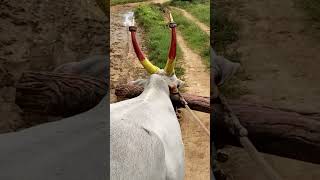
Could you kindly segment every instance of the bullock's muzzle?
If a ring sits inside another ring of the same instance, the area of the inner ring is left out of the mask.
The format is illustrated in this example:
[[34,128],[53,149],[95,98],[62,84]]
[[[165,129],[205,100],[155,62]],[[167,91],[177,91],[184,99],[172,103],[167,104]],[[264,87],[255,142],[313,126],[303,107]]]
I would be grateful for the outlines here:
[[172,102],[173,106],[177,108],[184,107],[182,101],[181,103],[181,99],[177,86],[175,85],[169,85],[170,94],[170,98]]

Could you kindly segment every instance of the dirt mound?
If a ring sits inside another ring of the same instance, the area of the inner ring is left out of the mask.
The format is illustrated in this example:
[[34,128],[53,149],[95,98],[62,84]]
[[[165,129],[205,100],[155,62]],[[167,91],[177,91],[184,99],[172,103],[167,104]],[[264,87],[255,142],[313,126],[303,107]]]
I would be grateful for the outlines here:
[[[66,1],[62,0],[50,1],[30,0],[32,1],[4,0],[0,2],[1,11],[0,16],[0,68],[8,70],[13,77],[14,81],[18,79],[23,71],[31,70],[34,71],[51,71],[56,67],[67,62],[78,61],[92,55],[99,54],[107,54],[108,45],[107,38],[107,28],[108,20],[100,10],[94,1],[74,1],[76,0]],[[5,130],[11,131],[22,124],[18,123],[13,126],[11,122],[21,122],[16,119],[23,118],[19,109],[14,103],[15,91],[13,84],[9,85],[1,81],[0,88],[0,109],[1,117],[6,117],[6,119],[1,119],[1,131]],[[4,85],[9,86],[9,89],[4,90]],[[8,90],[11,98],[2,98],[8,96]]]

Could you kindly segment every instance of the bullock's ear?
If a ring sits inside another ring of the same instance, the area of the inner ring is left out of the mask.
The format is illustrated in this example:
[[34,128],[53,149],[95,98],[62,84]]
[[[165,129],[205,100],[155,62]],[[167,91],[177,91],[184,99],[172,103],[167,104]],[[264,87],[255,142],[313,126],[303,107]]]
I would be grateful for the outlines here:
[[186,83],[178,79],[177,82],[177,88],[180,88],[184,86],[185,84]]

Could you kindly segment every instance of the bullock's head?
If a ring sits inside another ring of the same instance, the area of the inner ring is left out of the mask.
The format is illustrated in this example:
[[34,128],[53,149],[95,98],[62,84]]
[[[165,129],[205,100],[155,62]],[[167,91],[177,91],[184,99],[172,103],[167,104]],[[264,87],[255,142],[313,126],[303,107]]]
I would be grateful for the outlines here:
[[[145,56],[142,52],[137,42],[136,37],[136,31],[137,27],[135,26],[134,25],[134,19],[133,22],[133,26],[129,26],[129,30],[131,33],[132,42],[134,49],[134,50],[139,60],[142,65],[150,75],[151,75],[149,79],[145,80],[139,80],[132,82],[135,84],[141,85],[145,86],[146,84],[155,83],[159,83],[167,85],[171,91],[175,91],[182,85],[182,81],[177,78],[175,74],[174,65],[175,67],[176,51],[176,24],[173,20],[171,13],[170,14],[170,22],[169,26],[171,30],[171,42],[169,50],[167,62],[165,67],[162,69],[152,64]],[[158,82],[153,82],[156,81]]]

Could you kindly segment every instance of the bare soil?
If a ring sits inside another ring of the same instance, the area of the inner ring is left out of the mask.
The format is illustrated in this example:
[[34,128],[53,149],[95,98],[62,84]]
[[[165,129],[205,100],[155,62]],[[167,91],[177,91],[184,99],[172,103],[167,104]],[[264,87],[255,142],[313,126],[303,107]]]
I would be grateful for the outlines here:
[[[192,117],[189,112],[182,108],[183,117],[180,123],[182,131],[184,146],[185,144],[186,176],[186,180],[190,179],[191,180],[195,179],[204,180],[210,179],[210,138],[200,126]],[[190,94],[205,96],[210,97],[210,73],[208,69],[199,55],[195,53],[187,46],[180,33],[178,31],[177,36],[177,41],[183,53],[183,61],[182,66],[185,70],[184,80],[186,84],[184,90]],[[195,113],[202,121],[210,131],[210,114],[201,112],[195,112]]]
[[[320,111],[320,62],[320,45],[319,40],[311,32],[306,22],[308,18],[295,6],[293,0],[269,1],[241,0],[234,0],[232,16],[236,22],[240,22],[240,28],[239,41],[234,44],[242,55],[241,60],[242,65],[249,77],[249,78],[239,83],[249,89],[250,94],[240,97],[244,101],[248,100],[276,107],[298,110],[299,111]],[[303,179],[313,180],[320,179],[320,165],[313,164],[279,157],[270,155],[263,155],[266,159],[283,178],[288,180]],[[241,180],[254,179],[264,179],[260,169],[256,166],[242,149],[229,146],[223,149],[230,155],[230,159],[225,163],[220,163],[220,165],[229,175],[231,179]]]
[[[145,71],[140,65],[132,48],[131,40],[129,35],[128,28],[123,25],[124,18],[123,15],[133,9],[138,3],[133,4],[119,5],[111,8],[111,60],[110,64],[111,76],[111,102],[116,102],[117,100],[114,94],[114,89],[116,85],[140,78],[146,77]],[[190,116],[187,111],[182,110],[182,118],[180,121],[185,149],[186,172],[185,179],[188,180],[208,180],[210,173],[210,143],[209,138],[196,122],[189,118]],[[188,48],[180,34],[178,33],[177,39],[178,43],[182,50],[183,54],[183,61],[182,65],[185,69],[185,75],[183,78],[185,81],[187,86],[184,88],[187,92],[199,95],[208,96],[210,95],[210,77],[208,69],[202,62],[201,57]],[[196,113],[203,121],[208,128],[210,127],[209,121],[210,115],[205,113],[197,112]],[[143,50],[143,51],[147,56],[147,52],[143,44],[143,30],[138,28],[138,39]]]
[[293,0],[269,1],[237,0],[239,7],[235,10],[234,18],[241,24],[240,38],[237,44],[239,50],[242,55],[241,60],[242,65],[249,74],[251,80],[241,82],[249,88],[251,96],[262,102],[275,106],[296,109],[300,111],[320,111],[320,62],[320,46],[319,39],[316,33],[318,31],[312,31],[307,22],[308,18],[301,10],[296,7]]
[[[115,87],[120,84],[124,84],[130,81],[137,80],[135,79],[146,77],[147,73],[139,62],[134,52],[131,41],[130,33],[127,25],[126,27],[124,23],[125,19],[125,14],[134,10],[134,8],[138,3],[133,4],[120,5],[111,7],[110,26],[110,40],[111,44],[110,49],[110,102],[112,103],[117,102],[117,98],[114,93],[115,93]],[[138,28],[137,33],[137,38],[142,50],[147,56],[147,52],[144,46],[141,32],[144,29]]]
[[[4,87],[4,82],[0,81],[0,117],[6,117],[0,120],[0,133],[17,130],[19,127],[23,127],[23,123],[26,116],[15,103],[15,92],[14,83],[20,76],[23,71],[51,71],[56,67],[67,62],[78,61],[86,58],[91,55],[107,53],[107,40],[106,35],[107,30],[105,25],[109,22],[101,10],[96,6],[95,1],[67,1],[63,0],[49,1],[29,0],[31,1],[7,0],[0,1],[0,25],[0,78],[4,75],[6,71],[13,77],[13,83],[6,85],[9,87]],[[34,119],[26,119],[31,121]]]
[[[210,179],[210,137],[207,136],[205,132],[200,126],[193,118],[187,110],[182,109],[182,116],[184,117],[180,122],[182,130],[183,139],[185,144],[186,158],[186,178],[191,180],[196,179],[203,180]],[[210,72],[200,55],[196,54],[193,50],[188,47],[179,30],[177,32],[177,40],[178,44],[182,51],[183,55],[183,63],[181,63],[182,67],[185,69],[185,73],[183,79],[185,82],[187,86],[182,89],[191,94],[205,96],[210,97]],[[184,10],[179,8],[174,8],[172,9],[182,11],[186,18],[198,25],[203,31],[209,33],[209,28],[191,15],[191,14]],[[194,112],[199,117],[206,127],[210,130],[210,114],[201,112]]]

